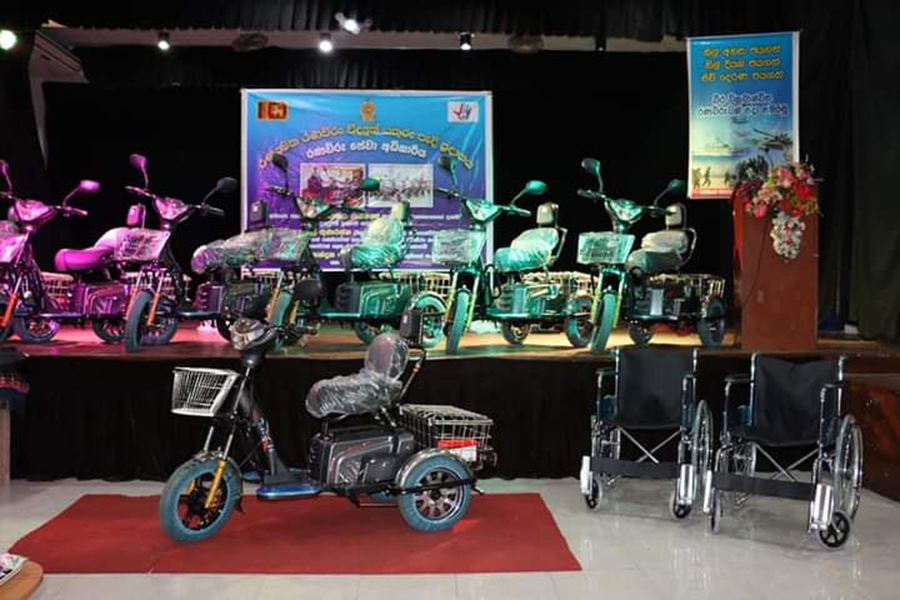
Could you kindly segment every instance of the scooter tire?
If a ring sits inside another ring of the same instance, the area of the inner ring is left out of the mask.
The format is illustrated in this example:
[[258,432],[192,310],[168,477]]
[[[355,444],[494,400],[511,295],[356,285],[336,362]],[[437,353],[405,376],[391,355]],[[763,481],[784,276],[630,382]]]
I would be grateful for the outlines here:
[[[171,475],[162,492],[159,504],[159,517],[162,530],[171,540],[182,543],[191,543],[208,539],[215,535],[229,520],[239,499],[241,487],[241,476],[239,470],[232,461],[228,461],[220,484],[217,501],[209,510],[202,507],[205,499],[204,483],[211,482],[214,477],[218,461],[217,457],[203,460],[192,459],[183,464]],[[198,508],[211,513],[199,521],[197,529],[187,526],[184,521],[193,522],[185,516],[191,511]],[[182,512],[183,506],[186,510],[184,516]]]
[[[404,521],[412,528],[427,533],[448,530],[466,515],[471,499],[471,485],[462,485],[439,490],[441,498],[435,499],[430,492],[402,494],[398,501],[398,508]],[[464,480],[470,478],[465,468],[454,458],[442,455],[437,455],[423,461],[411,471],[407,480],[411,486],[435,483],[434,478],[444,479],[441,483],[448,480]],[[435,503],[429,504],[429,499]]]
[[466,330],[467,320],[471,295],[470,290],[462,289],[457,292],[454,304],[452,316],[447,338],[446,349],[446,353],[452,355],[457,353],[460,342]]
[[170,342],[177,330],[178,320],[173,318],[167,318],[164,325],[158,333],[150,334],[142,332],[142,325],[152,299],[152,293],[147,290],[142,290],[136,295],[127,315],[124,340],[127,352],[138,352],[141,346],[151,346],[164,345]]
[[615,294],[611,292],[606,292],[602,298],[597,321],[591,335],[590,350],[592,354],[600,354],[604,352],[613,328],[616,317],[616,310],[617,298]]

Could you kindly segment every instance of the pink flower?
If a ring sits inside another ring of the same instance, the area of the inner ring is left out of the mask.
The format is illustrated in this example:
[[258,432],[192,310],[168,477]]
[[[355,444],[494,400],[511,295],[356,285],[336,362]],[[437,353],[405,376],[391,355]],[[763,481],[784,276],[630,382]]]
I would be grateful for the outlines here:
[[756,206],[753,213],[757,218],[761,218],[765,217],[768,209],[767,205],[765,203],[761,203]]

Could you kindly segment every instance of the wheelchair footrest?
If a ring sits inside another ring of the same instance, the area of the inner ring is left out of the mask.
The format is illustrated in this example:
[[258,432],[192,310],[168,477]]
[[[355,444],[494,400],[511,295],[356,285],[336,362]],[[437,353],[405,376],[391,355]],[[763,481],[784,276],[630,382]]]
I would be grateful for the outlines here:
[[639,462],[606,458],[592,457],[591,462],[591,472],[647,479],[677,479],[679,468],[678,463],[664,462],[659,463],[645,462]]
[[806,501],[810,501],[813,497],[813,488],[812,483],[775,480],[721,473],[714,473],[713,480],[713,487],[719,491],[730,491],[765,496],[771,496]]

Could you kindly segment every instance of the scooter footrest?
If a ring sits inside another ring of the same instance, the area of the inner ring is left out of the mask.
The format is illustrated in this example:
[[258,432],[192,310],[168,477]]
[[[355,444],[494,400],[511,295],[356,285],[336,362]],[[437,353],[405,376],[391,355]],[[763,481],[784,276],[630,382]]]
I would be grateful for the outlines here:
[[67,320],[84,319],[85,315],[80,312],[56,312],[52,313],[42,313],[37,316],[42,319],[53,320]]
[[756,495],[776,497],[806,501],[812,500],[814,488],[811,483],[776,480],[722,473],[713,473],[713,487],[718,491],[731,491]]
[[639,462],[607,458],[591,457],[591,472],[645,479],[676,479],[678,475],[679,464],[675,463],[661,462],[662,463]]
[[274,500],[318,496],[322,490],[320,485],[311,481],[297,481],[277,484],[264,484],[259,487],[257,491],[257,497],[262,500]]

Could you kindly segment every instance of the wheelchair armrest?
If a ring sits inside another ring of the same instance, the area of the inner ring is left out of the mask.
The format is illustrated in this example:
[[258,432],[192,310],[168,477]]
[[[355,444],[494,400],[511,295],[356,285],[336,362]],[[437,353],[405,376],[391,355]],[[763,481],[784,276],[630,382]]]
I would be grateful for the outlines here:
[[740,374],[730,374],[725,376],[724,379],[726,385],[730,384],[732,385],[747,384],[751,383],[752,380],[749,374],[742,373]]
[[601,367],[596,370],[596,374],[598,379],[598,390],[601,390],[605,379],[610,377],[614,378],[616,374],[616,369],[612,366],[607,367]]
[[684,375],[682,382],[682,402],[683,406],[696,404],[696,387],[697,375],[695,372],[691,372]]

